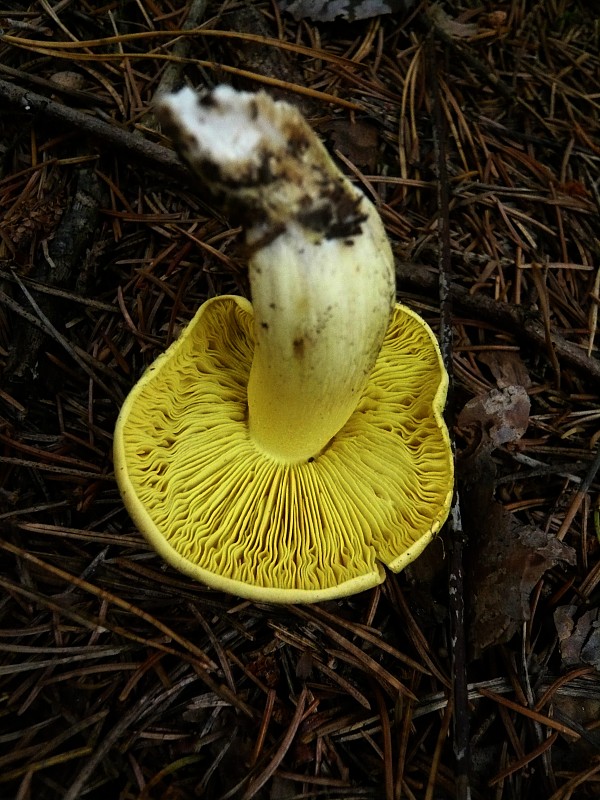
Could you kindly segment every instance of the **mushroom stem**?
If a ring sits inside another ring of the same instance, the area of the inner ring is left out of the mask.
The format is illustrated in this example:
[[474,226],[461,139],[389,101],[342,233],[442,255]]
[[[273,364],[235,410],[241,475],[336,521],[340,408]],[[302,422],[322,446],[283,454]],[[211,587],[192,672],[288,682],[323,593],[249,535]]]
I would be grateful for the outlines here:
[[342,175],[313,131],[293,105],[272,100],[264,93],[252,94],[219,87],[201,98],[188,89],[161,99],[158,109],[165,131],[172,135],[185,161],[215,195],[241,217],[250,251],[249,272],[255,324],[255,350],[248,386],[249,432],[257,447],[281,462],[292,464],[317,457],[354,412],[381,347],[395,300],[394,265],[390,246],[376,208]]

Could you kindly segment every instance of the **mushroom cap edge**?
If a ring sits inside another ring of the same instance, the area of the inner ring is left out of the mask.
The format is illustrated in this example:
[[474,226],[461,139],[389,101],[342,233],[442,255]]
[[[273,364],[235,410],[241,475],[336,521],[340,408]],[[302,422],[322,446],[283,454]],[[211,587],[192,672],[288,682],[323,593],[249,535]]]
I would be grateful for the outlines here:
[[[233,295],[226,295],[210,299],[204,304],[176,341],[150,365],[128,396],[120,412],[115,431],[114,462],[115,472],[124,503],[133,520],[146,539],[165,561],[183,573],[216,590],[223,591],[254,601],[276,603],[310,603],[339,598],[367,590],[385,581],[385,571],[381,562],[376,562],[374,569],[333,586],[309,589],[269,587],[251,584],[217,574],[189,561],[172,547],[170,543],[158,529],[148,512],[137,496],[127,468],[123,430],[131,406],[135,401],[139,389],[152,380],[156,372],[183,342],[191,329],[195,320],[208,305],[216,301],[232,300],[244,311],[252,314],[252,305],[247,299]],[[448,469],[448,490],[429,529],[399,555],[385,564],[393,572],[400,571],[416,558],[435,537],[448,515],[453,493],[453,466],[449,435],[442,416],[449,379],[444,368],[438,343],[433,333],[419,315],[400,303],[395,308],[409,317],[416,319],[427,332],[441,368],[439,384],[431,405],[436,424],[449,454]]]

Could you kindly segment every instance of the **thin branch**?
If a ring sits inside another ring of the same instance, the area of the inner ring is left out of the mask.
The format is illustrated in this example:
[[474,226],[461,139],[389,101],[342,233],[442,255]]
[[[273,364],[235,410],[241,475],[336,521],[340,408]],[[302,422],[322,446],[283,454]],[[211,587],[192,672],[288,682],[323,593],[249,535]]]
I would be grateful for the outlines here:
[[82,112],[6,81],[0,80],[0,99],[32,115],[38,115],[50,120],[75,128],[98,140],[105,147],[113,147],[134,159],[149,162],[156,168],[169,174],[172,178],[185,181],[186,186],[190,183],[189,172],[184,168],[176,155],[171,150],[147,140],[139,133],[129,131],[115,123],[107,123],[88,113]]
[[[527,340],[546,352],[547,347],[545,325],[534,312],[521,306],[495,300],[490,297],[478,294],[471,295],[467,289],[452,281],[449,288],[452,294],[454,309],[503,328],[509,328],[518,338]],[[583,377],[600,382],[600,361],[587,355],[585,345],[580,347],[555,332],[551,332],[551,341],[558,359],[580,372]],[[403,263],[397,264],[396,273],[401,292],[420,291],[433,294],[436,290],[437,279],[427,266]]]
[[[455,761],[456,800],[467,800],[470,796],[470,720],[467,681],[467,655],[465,621],[463,551],[466,542],[466,535],[462,525],[459,493],[455,491],[449,519],[447,524],[451,535],[451,551],[449,565],[449,631],[451,646],[452,689],[453,711],[453,745]],[[450,391],[445,415],[453,422],[455,416],[453,386],[453,299],[451,279],[450,194],[447,166],[447,131],[441,105],[440,87],[438,74],[439,64],[436,54],[433,35],[427,41],[428,46],[433,106],[433,135],[437,180],[439,292],[440,300],[440,334],[442,355],[450,378]]]

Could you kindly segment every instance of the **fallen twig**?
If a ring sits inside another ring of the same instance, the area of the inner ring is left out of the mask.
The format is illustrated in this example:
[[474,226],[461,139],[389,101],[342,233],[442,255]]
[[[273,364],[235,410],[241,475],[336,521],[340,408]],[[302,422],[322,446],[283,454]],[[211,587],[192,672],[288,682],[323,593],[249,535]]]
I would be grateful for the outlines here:
[[115,123],[107,123],[88,113],[82,112],[6,81],[0,80],[0,99],[32,115],[40,115],[61,124],[73,127],[100,141],[106,147],[113,147],[133,158],[149,162],[156,168],[168,173],[174,179],[185,180],[186,185],[190,180],[189,175],[173,151],[145,139],[140,133],[129,131]]
[[[497,301],[488,296],[477,294],[471,295],[468,290],[452,281],[451,290],[455,309],[504,328],[509,328],[518,337],[528,340],[546,352],[547,346],[544,324],[533,311],[509,303]],[[586,377],[595,380],[600,380],[600,360],[587,356],[584,346],[579,347],[553,331],[550,338],[557,357]],[[421,268],[414,264],[401,263],[395,268],[401,293],[418,290],[433,294],[436,290],[437,282],[435,274],[426,265]]]
[[[451,642],[452,716],[453,745],[455,764],[456,800],[467,800],[470,796],[470,720],[467,683],[467,654],[465,620],[463,550],[466,543],[466,534],[462,526],[459,493],[456,488],[447,525],[451,539],[448,582],[449,638]],[[442,354],[451,381],[446,414],[452,424],[456,416],[453,388],[453,332],[452,321],[453,297],[451,279],[451,246],[449,200],[450,196],[447,166],[447,140],[446,127],[442,111],[438,73],[439,65],[435,52],[434,41],[432,37],[428,40],[431,88],[434,113],[433,136],[437,178],[439,290],[440,302],[440,335]],[[434,787],[432,770],[426,797],[431,797]],[[445,720],[446,727],[450,726],[450,717],[447,713]]]

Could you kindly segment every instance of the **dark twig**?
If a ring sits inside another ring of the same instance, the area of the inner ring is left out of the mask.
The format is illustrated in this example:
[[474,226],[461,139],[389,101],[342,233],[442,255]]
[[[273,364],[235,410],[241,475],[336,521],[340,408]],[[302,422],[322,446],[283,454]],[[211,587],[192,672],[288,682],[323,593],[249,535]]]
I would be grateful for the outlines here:
[[444,13],[436,3],[428,12],[428,21],[435,33],[435,37],[443,43],[446,49],[451,50],[453,55],[459,62],[467,64],[472,71],[481,78],[483,82],[499,93],[508,101],[515,102],[515,92],[500,78],[479,58],[473,53],[472,48],[465,47],[460,41],[450,35],[444,28],[441,17]]
[[23,549],[4,540],[0,540],[0,547],[4,550],[31,564],[35,564],[39,568],[76,586],[80,589],[133,614],[149,623],[171,640],[176,642],[195,657],[197,664],[203,669],[215,669],[216,665],[204,652],[204,651],[146,612],[121,598],[44,561]]
[[[448,526],[451,537],[451,552],[449,564],[449,636],[451,644],[451,654],[453,710],[453,743],[455,762],[456,800],[467,800],[470,796],[470,761],[469,742],[470,724],[468,702],[464,591],[463,548],[466,543],[461,518],[459,493],[455,490]],[[438,75],[439,64],[436,55],[433,36],[428,39],[429,58],[434,114],[433,136],[437,177],[439,289],[440,303],[440,334],[442,354],[450,379],[450,387],[446,415],[452,421],[456,415],[453,406],[453,354],[450,221],[449,216],[449,183],[446,163],[447,153],[447,132],[441,109]]]
[[[173,61],[167,62],[163,71],[155,94],[160,95],[177,89],[182,80],[182,73],[184,66],[184,61],[188,58],[193,39],[186,36],[175,41],[171,49],[171,54],[175,57]],[[207,0],[191,0],[187,15],[182,27],[183,30],[192,30],[198,27],[206,11]],[[151,111],[144,117],[144,124],[151,128],[157,128],[155,114]]]
[[162,708],[169,706],[184,689],[188,685],[198,679],[196,675],[187,675],[167,690],[160,693],[155,689],[144,696],[126,713],[121,716],[110,731],[104,735],[96,751],[85,761],[84,765],[64,796],[64,800],[75,800],[81,796],[82,791],[96,769],[122,735],[134,724],[139,727],[147,717],[152,715],[157,716]]
[[584,479],[581,484],[576,490],[570,506],[559,529],[556,534],[558,540],[563,540],[583,502],[588,493],[593,482],[600,468],[600,448],[598,448],[594,459]]
[[[519,338],[529,341],[546,352],[546,332],[543,323],[535,313],[520,306],[498,301],[481,294],[470,294],[467,289],[452,281],[451,289],[455,311],[459,311],[502,328],[508,328]],[[587,355],[585,349],[574,344],[555,332],[551,332],[551,341],[558,359],[580,372],[585,377],[594,381],[600,381],[600,361]],[[401,291],[422,291],[433,294],[437,284],[435,273],[430,272],[426,266],[421,269],[416,264],[397,264],[396,273]]]
[[[90,166],[77,170],[75,182],[75,191],[68,205],[64,210],[49,242],[41,243],[45,258],[34,259],[31,277],[37,277],[60,289],[75,285],[85,271],[86,254],[94,251],[94,245],[98,237],[100,208],[106,205],[108,201],[104,186]],[[55,335],[50,329],[60,327],[64,311],[64,305],[44,295],[33,301],[16,270],[11,278],[20,285],[44,326],[42,330],[28,326],[15,329],[6,375],[8,382],[23,382],[35,373],[40,351],[48,335]]]
[[[22,314],[22,315],[58,342],[69,354],[85,374],[93,381],[109,396],[119,401],[119,397],[114,390],[101,380],[95,372],[77,352],[71,346],[68,340],[55,328],[42,311],[31,294],[15,272],[12,274],[37,315]],[[0,302],[8,307],[21,313],[20,306],[0,291]]]
[[105,122],[88,113],[82,112],[6,81],[0,80],[0,99],[32,115],[40,115],[55,122],[75,128],[98,140],[106,147],[113,147],[134,159],[149,162],[156,168],[167,173],[176,180],[184,180],[187,185],[190,181],[189,175],[173,151],[147,140],[140,133],[133,133],[118,125]]
[[288,728],[270,762],[260,774],[253,779],[243,796],[243,800],[251,800],[274,773],[279,766],[290,747],[301,723],[308,695],[306,688],[303,688],[298,698],[295,711]]

